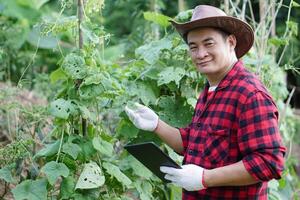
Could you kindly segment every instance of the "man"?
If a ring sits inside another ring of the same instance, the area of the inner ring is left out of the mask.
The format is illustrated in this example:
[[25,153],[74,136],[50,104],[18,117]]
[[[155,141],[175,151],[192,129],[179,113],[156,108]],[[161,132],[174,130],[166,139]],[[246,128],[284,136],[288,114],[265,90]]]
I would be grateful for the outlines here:
[[248,24],[236,18],[227,16],[224,12],[217,8],[205,5],[195,7],[191,21],[181,24],[172,21],[173,25],[187,43],[191,57],[198,71],[207,77],[208,83],[198,100],[192,121],[186,128],[174,128],[164,122],[149,108],[138,104],[136,110],[125,108],[127,114],[136,127],[144,130],[153,131],[165,142],[177,152],[184,155],[182,170],[169,167],[161,167],[161,171],[166,173],[165,178],[184,189],[182,199],[186,200],[203,199],[267,199],[267,182],[273,178],[280,179],[283,170],[285,149],[282,144],[278,128],[278,112],[274,102],[261,82],[252,74],[244,68],[243,63],[239,60],[252,46],[254,38],[252,29]]

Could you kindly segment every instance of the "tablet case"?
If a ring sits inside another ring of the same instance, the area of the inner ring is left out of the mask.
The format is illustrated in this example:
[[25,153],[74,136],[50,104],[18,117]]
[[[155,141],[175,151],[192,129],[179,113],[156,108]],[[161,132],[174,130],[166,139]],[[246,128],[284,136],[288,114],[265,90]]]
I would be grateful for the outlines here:
[[181,168],[179,165],[160,149],[157,145],[152,142],[145,142],[147,143],[143,143],[127,145],[124,148],[132,155],[138,160],[153,173],[165,182],[171,182],[163,177],[166,175],[159,170],[160,166],[165,166],[177,168]]

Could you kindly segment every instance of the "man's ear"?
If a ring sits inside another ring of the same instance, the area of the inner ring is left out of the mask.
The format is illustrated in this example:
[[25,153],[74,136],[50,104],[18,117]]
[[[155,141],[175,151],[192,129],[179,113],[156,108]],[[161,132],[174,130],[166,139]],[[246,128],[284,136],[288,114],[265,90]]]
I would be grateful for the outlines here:
[[236,46],[237,43],[236,38],[233,34],[232,34],[228,36],[227,39],[229,43],[231,50],[234,50]]

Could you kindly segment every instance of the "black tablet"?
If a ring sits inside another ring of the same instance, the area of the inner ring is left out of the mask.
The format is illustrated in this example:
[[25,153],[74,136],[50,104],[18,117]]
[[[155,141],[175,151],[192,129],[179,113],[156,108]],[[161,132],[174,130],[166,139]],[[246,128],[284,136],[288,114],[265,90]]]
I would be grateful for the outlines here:
[[139,161],[152,172],[162,180],[165,182],[171,182],[168,180],[164,179],[165,174],[160,171],[160,166],[165,166],[177,168],[181,168],[179,165],[160,149],[157,145],[152,142],[146,142],[148,143],[143,143],[127,145],[124,148]]

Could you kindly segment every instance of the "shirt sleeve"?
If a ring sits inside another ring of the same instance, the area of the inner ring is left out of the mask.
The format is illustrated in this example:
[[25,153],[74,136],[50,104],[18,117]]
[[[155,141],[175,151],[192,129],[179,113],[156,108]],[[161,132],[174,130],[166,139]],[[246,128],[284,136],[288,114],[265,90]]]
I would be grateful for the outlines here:
[[285,147],[283,146],[278,126],[278,112],[274,102],[268,95],[262,92],[257,92],[250,95],[242,109],[239,122],[238,139],[238,144],[243,157],[243,163],[246,169],[256,180],[265,181],[273,179],[280,179],[284,166],[284,161]]
[[184,148],[183,152],[181,152],[182,155],[185,154],[188,144],[188,140],[191,127],[191,125],[190,123],[187,127],[183,128],[178,128],[181,135],[183,146],[183,150]]

